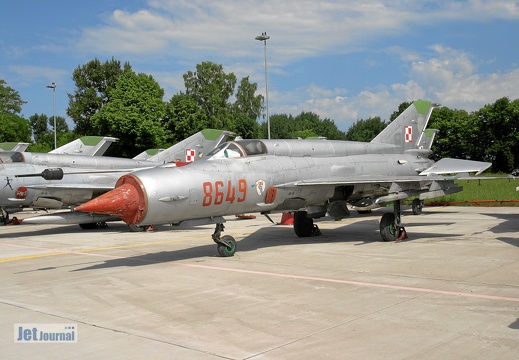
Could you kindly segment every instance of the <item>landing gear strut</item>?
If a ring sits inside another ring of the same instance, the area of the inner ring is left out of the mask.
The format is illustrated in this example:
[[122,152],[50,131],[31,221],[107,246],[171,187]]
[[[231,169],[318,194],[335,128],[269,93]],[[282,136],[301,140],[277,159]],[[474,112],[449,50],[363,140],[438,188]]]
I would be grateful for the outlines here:
[[226,235],[222,237],[220,233],[224,231],[224,227],[223,223],[217,223],[215,230],[212,236],[213,241],[217,244],[217,249],[220,256],[225,257],[230,257],[234,255],[236,250],[236,241],[232,236]]
[[2,208],[1,207],[0,218],[0,225],[7,225],[7,224],[9,221],[9,214]]
[[405,228],[401,226],[401,201],[397,199],[394,203],[394,208],[393,213],[387,213],[383,215],[380,224],[380,233],[383,241],[387,242],[392,241],[399,241],[407,237],[407,234]]

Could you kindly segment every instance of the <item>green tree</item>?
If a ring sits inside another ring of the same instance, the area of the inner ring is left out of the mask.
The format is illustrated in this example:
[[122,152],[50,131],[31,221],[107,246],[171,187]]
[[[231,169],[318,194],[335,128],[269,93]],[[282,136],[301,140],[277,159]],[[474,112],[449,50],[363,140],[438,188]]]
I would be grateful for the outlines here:
[[[54,131],[49,131],[40,135],[38,142],[28,147],[27,151],[34,152],[48,152],[54,149]],[[70,132],[60,132],[56,134],[57,136],[56,140],[57,145],[55,146],[59,147],[74,140],[79,137],[75,133],[68,131]]]
[[[282,114],[275,114],[270,117],[270,121],[271,139],[289,139],[294,138],[293,133],[296,131],[294,118],[292,115]],[[267,128],[267,121],[261,123],[260,128],[260,137],[267,138],[268,131]]]
[[471,156],[471,150],[473,146],[470,139],[474,139],[475,132],[474,125],[474,119],[466,111],[462,110],[451,109],[446,107],[433,109],[429,123],[429,128],[438,130],[432,148],[434,155],[434,159],[438,160],[442,158],[450,157],[464,159],[469,159]]
[[166,117],[164,123],[164,127],[166,132],[165,137],[165,141],[169,144],[174,144],[188,137],[205,128],[209,128],[209,121],[204,111],[199,107],[195,98],[185,94],[181,93],[173,96],[166,105]]
[[108,102],[97,114],[93,115],[91,120],[93,130],[98,133],[119,138],[119,142],[112,145],[109,150],[111,155],[126,157],[132,157],[147,149],[161,147],[164,143],[164,130],[162,124],[165,114],[165,104],[162,99],[165,92],[152,77],[142,73],[137,75],[132,71],[124,73],[119,79],[114,89],[110,92]]
[[[244,138],[257,137],[259,130],[257,119],[261,114],[263,107],[263,96],[255,95],[257,88],[257,84],[249,82],[249,77],[242,78],[235,94],[237,79],[233,73],[225,73],[222,66],[211,62],[204,62],[195,66],[197,71],[189,71],[183,75],[186,89],[185,94],[179,94],[194,100],[198,108],[204,113],[206,117],[200,117],[206,127],[229,130]],[[169,121],[168,130],[177,127],[174,123],[178,122],[182,124],[186,120],[192,123],[186,116],[178,117],[168,110]],[[230,102],[234,95],[236,101]],[[192,129],[199,127],[190,125]],[[193,134],[184,134],[188,136]]]
[[310,138],[317,138],[320,136],[314,132],[314,131],[310,129],[306,129],[304,130],[298,130],[292,133],[292,138],[299,138],[303,139]]
[[[56,116],[56,131],[58,134],[61,133],[65,133],[70,131],[67,123],[65,118],[60,116]],[[52,130],[53,133],[54,131],[54,116],[49,116],[48,121],[49,126]]]
[[259,137],[259,125],[256,120],[260,117],[263,108],[263,95],[255,95],[257,90],[257,83],[249,83],[249,77],[244,77],[241,81],[236,93],[236,100],[233,105],[234,123],[233,131],[247,139]]
[[0,142],[30,142],[31,130],[29,123],[19,115],[23,106],[26,102],[21,99],[21,97],[17,91],[8,86],[4,80],[0,79]]
[[29,117],[29,124],[31,125],[32,131],[33,136],[35,143],[38,143],[42,138],[45,134],[49,133],[48,125],[47,125],[49,120],[46,114],[35,114]]
[[196,65],[196,72],[189,71],[183,75],[187,95],[191,96],[196,100],[199,107],[204,111],[208,118],[210,127],[217,129],[230,128],[228,105],[230,97],[233,95],[237,79],[233,73],[227,74],[223,71],[223,66],[210,62],[204,62]]
[[15,114],[5,113],[0,113],[0,142],[30,142],[31,133],[31,129],[27,121],[23,118]]
[[0,79],[0,114],[19,114],[21,111],[23,106],[26,102],[21,99],[21,97],[17,91],[8,86],[4,80]]
[[75,133],[82,135],[95,135],[91,123],[91,117],[95,114],[99,112],[108,101],[110,92],[114,89],[117,82],[121,75],[132,70],[130,65],[127,61],[121,68],[121,62],[113,58],[109,61],[102,63],[96,58],[83,65],[78,67],[74,70],[72,78],[75,82],[76,88],[73,94],[68,94],[69,100],[69,105],[67,111],[67,115],[72,119],[75,124]]
[[[317,136],[324,137],[331,140],[341,140],[345,139],[345,135],[343,131],[338,130],[333,120],[327,119],[320,119],[319,115],[312,112],[302,112],[294,118],[292,115],[280,114],[274,115],[270,117],[271,133],[271,138],[276,139],[288,139],[302,137],[315,137]],[[267,133],[267,125],[265,122],[261,124],[261,135],[266,137]]]
[[346,139],[352,141],[369,142],[384,129],[388,125],[382,121],[380,117],[369,117],[371,118],[357,120],[348,130],[346,133]]
[[519,159],[515,157],[519,149],[518,143],[519,139],[519,100],[510,101],[506,96],[497,100],[492,104],[485,105],[484,107],[474,113],[474,131],[471,139],[472,143],[471,152],[472,158],[492,162],[492,170],[495,172],[510,172],[514,167],[518,165]]

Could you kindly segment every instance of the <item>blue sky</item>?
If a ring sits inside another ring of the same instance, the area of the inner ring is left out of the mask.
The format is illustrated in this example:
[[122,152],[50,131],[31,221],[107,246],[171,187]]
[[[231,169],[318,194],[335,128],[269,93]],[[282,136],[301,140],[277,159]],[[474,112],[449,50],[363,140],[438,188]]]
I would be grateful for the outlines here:
[[311,111],[334,121],[341,130],[346,131],[357,119],[379,116],[385,121],[403,100],[427,99],[452,108],[474,111],[504,96],[519,99],[519,0],[470,0],[424,1],[420,0],[366,1],[265,0],[261,1],[239,0],[133,0],[81,1],[63,0],[45,1],[27,0],[2,4],[2,22],[0,26],[0,76],[27,101],[21,114],[27,118],[35,113],[52,115],[53,93],[46,86],[55,81],[57,115],[66,117],[67,93],[74,93],[74,84],[71,79],[74,69],[95,58],[105,61],[113,57],[123,62],[129,61],[135,71],[152,75],[165,91],[164,101],[168,101],[172,95],[185,90],[182,75],[205,60],[223,65],[225,73],[233,72],[240,79],[246,76],[258,84],[261,94],[265,92],[264,44],[253,39],[264,31],[270,36],[267,45],[270,114],[298,114],[302,111]]

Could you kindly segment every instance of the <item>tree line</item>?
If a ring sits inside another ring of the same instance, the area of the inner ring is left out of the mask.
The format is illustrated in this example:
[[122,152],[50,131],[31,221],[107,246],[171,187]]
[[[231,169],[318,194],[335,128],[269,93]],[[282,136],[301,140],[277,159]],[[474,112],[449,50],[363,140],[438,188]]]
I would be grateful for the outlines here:
[[[267,121],[257,122],[264,113],[264,97],[257,93],[258,86],[245,77],[239,81],[233,73],[224,73],[222,65],[204,61],[183,75],[185,90],[173,95],[169,101],[164,101],[164,91],[152,76],[142,73],[135,73],[128,62],[123,63],[113,58],[103,63],[97,58],[77,67],[72,75],[75,85],[74,93],[68,95],[67,115],[74,121],[75,128],[70,131],[64,117],[57,117],[58,146],[84,135],[100,135],[117,137],[120,141],[110,147],[106,155],[132,157],[147,149],[168,147],[205,128],[212,128],[230,130],[244,138],[267,138]],[[519,100],[510,100],[505,97],[474,112],[440,107],[432,112],[429,127],[439,130],[433,148],[435,158],[452,157],[492,162],[494,172],[508,172],[519,165]],[[295,116],[288,114],[274,114],[270,116],[271,138],[304,138],[320,136],[337,140],[369,141],[412,103],[404,101],[386,122],[379,117],[358,120],[346,132],[340,131],[332,119],[323,119],[313,112],[303,112]],[[54,118],[43,114],[35,114],[26,119],[20,116],[22,107],[25,103],[17,92],[0,79],[0,142],[11,141],[35,142],[27,150],[46,152],[53,148]]]

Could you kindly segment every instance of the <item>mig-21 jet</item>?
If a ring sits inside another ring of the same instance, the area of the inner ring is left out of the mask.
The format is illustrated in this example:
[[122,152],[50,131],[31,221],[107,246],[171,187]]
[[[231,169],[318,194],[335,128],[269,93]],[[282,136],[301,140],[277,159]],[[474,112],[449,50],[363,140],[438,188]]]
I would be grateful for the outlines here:
[[[178,163],[185,164],[201,157],[209,152],[222,142],[226,141],[233,133],[221,130],[206,129],[152,156],[148,156],[145,160],[95,156],[83,156],[66,154],[34,153],[24,153],[12,154],[8,161],[0,164],[0,206],[2,210],[2,219],[4,223],[8,221],[8,213],[25,207],[45,209],[59,209],[65,206],[78,205],[114,188],[117,179],[122,175],[140,168],[146,168],[166,164],[173,167]],[[97,217],[79,218],[79,214],[73,214],[76,218],[68,220],[72,223],[94,224],[112,218],[104,216],[103,220]],[[53,219],[41,217],[40,222],[51,223]],[[28,223],[32,220],[26,219]]]
[[385,213],[380,222],[380,233],[383,241],[392,241],[399,238],[404,229],[401,225],[401,201],[413,196],[418,201],[461,191],[462,187],[454,183],[455,177],[443,174],[476,172],[480,173],[489,167],[491,163],[444,158],[436,163],[429,158],[431,151],[422,145],[431,140],[424,139],[424,130],[434,106],[429,101],[419,100],[413,103],[369,143],[359,142],[321,140],[235,140],[222,144],[201,160],[189,166],[173,168],[161,167],[136,171],[121,177],[117,182],[115,189],[75,208],[76,212],[116,215],[129,225],[144,225],[189,222],[198,223],[206,220],[217,224],[212,237],[221,256],[233,256],[237,243],[231,235],[222,236],[224,216],[259,212],[268,216],[272,213],[294,212],[294,233],[301,238],[321,234],[313,220],[327,215],[336,220],[349,216],[348,205],[359,209],[371,209],[386,203],[393,202],[393,212]]

